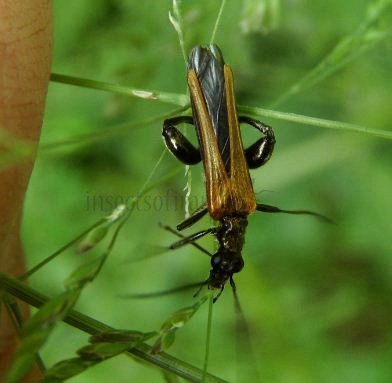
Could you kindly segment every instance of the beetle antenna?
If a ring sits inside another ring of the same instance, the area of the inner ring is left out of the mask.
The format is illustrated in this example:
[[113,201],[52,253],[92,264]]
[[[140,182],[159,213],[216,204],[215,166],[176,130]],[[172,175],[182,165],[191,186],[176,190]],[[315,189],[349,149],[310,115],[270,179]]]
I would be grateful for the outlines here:
[[136,299],[149,298],[158,297],[172,294],[183,291],[189,290],[198,287],[199,289],[197,292],[198,294],[201,289],[204,286],[209,282],[208,281],[204,281],[200,282],[183,285],[175,288],[164,290],[148,293],[125,294],[118,295],[122,298]]
[[[234,302],[234,306],[236,314],[236,343],[237,357],[241,363],[238,364],[242,366],[241,371],[238,371],[239,376],[241,376],[241,380],[247,380],[243,377],[252,377],[251,381],[256,382],[261,382],[257,368],[257,364],[252,345],[249,326],[241,306],[235,285],[231,277],[230,282],[232,287]],[[244,355],[248,355],[246,359],[243,358]]]

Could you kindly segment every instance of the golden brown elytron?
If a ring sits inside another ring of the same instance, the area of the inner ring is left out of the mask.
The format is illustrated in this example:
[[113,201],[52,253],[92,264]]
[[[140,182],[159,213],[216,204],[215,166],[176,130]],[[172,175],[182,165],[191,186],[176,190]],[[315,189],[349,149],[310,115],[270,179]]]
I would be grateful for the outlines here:
[[189,70],[188,75],[188,81],[192,102],[195,107],[195,113],[200,125],[200,143],[204,154],[203,163],[204,167],[208,209],[212,218],[219,221],[222,217],[235,214],[238,215],[248,215],[256,209],[256,202],[244,153],[234,98],[232,73],[230,67],[224,64],[224,71],[226,106],[228,112],[228,116],[230,151],[230,163],[236,165],[230,168],[230,173],[227,172],[224,166],[212,124],[208,114],[208,109],[196,74],[194,70]]
[[[257,203],[248,169],[258,168],[268,161],[273,151],[275,138],[271,127],[249,117],[237,115],[232,71],[230,67],[224,63],[222,55],[218,47],[212,44],[205,48],[198,46],[191,51],[188,61],[188,71],[187,78],[190,94],[193,115],[170,118],[164,121],[163,136],[166,146],[175,157],[187,165],[193,165],[202,161],[204,168],[207,204],[199,209],[191,216],[176,227],[180,231],[194,224],[208,212],[213,219],[220,223],[216,226],[190,235],[173,244],[170,248],[177,248],[195,241],[207,234],[213,234],[218,242],[218,251],[211,255],[211,269],[208,279],[203,283],[212,288],[219,288],[221,293],[228,279],[234,289],[233,274],[238,272],[243,268],[244,262],[241,254],[247,223],[247,216],[256,210],[267,212],[284,212],[294,214],[319,214],[304,210],[289,211],[268,205]],[[263,136],[245,150],[243,147],[239,123],[246,123],[257,129]],[[195,126],[199,144],[197,149],[175,126],[181,123],[191,124]]]

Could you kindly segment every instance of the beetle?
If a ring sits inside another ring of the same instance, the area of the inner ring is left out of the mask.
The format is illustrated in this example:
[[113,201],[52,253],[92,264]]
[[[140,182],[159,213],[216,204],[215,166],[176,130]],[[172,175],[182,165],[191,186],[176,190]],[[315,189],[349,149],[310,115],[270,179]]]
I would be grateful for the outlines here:
[[[188,61],[187,80],[191,100],[192,116],[179,116],[164,120],[162,135],[167,148],[178,160],[187,165],[194,165],[202,162],[204,169],[205,186],[207,203],[176,227],[181,231],[191,226],[208,213],[219,224],[183,238],[169,247],[174,249],[195,241],[208,234],[214,235],[218,243],[218,248],[215,254],[211,254],[211,267],[209,277],[204,283],[210,288],[220,289],[217,299],[222,292],[228,280],[235,291],[233,275],[243,269],[244,262],[241,254],[245,239],[245,233],[248,222],[247,217],[255,211],[270,212],[281,212],[293,214],[311,214],[325,219],[322,215],[308,210],[283,210],[273,206],[257,203],[248,169],[258,169],[270,159],[276,142],[274,133],[271,127],[255,119],[237,114],[232,70],[224,61],[222,54],[217,45],[211,44],[206,47],[197,46],[191,50]],[[240,123],[248,124],[260,132],[261,137],[253,144],[244,150],[240,129]],[[180,131],[176,126],[182,123],[194,125],[200,148],[195,147]]]

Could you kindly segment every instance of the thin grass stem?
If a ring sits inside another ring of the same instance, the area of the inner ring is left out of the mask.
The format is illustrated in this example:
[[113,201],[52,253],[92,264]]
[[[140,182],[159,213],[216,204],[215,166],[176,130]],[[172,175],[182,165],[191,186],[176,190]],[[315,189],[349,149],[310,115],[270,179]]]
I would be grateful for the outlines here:
[[205,355],[203,369],[203,376],[202,378],[204,383],[206,378],[210,351],[211,341],[212,325],[213,303],[213,295],[210,291],[209,293],[209,297],[208,316],[207,321],[206,338],[205,351]]
[[238,110],[243,113],[247,113],[256,116],[270,118],[302,124],[312,126],[343,131],[349,131],[359,133],[364,133],[382,138],[392,139],[392,131],[370,128],[363,126],[344,122],[324,119],[291,113],[277,111],[255,107],[245,106],[238,106]]
[[187,96],[180,94],[150,90],[143,90],[131,87],[114,84],[66,75],[54,73],[52,73],[50,79],[53,82],[61,83],[87,88],[105,91],[117,94],[149,100],[158,100],[162,102],[183,106],[187,105],[189,101]]
[[216,34],[220,23],[221,17],[223,13],[224,8],[226,3],[226,0],[222,0],[221,3],[219,11],[215,22],[213,30],[211,35],[210,44],[214,43]]

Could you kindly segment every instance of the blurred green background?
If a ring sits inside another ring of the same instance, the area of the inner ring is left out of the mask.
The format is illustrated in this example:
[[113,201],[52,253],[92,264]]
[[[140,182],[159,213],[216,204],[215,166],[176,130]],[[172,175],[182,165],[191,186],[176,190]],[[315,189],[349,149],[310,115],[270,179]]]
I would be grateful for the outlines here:
[[[392,334],[391,145],[389,141],[369,135],[317,128],[274,120],[262,119],[274,127],[277,138],[275,152],[267,166],[251,173],[259,201],[288,209],[303,208],[324,212],[335,220],[337,225],[321,224],[310,217],[258,214],[250,216],[244,251],[245,267],[235,280],[249,325],[258,369],[263,382],[392,382]],[[134,123],[171,111],[177,107],[159,102],[122,97],[99,91],[51,83],[39,156],[30,186],[25,208],[24,238],[29,265],[34,265],[129,197],[137,194],[163,151],[160,122],[132,127]],[[369,5],[380,3],[362,0],[299,1],[228,1],[215,40],[234,72],[238,104],[269,108],[293,84],[306,75],[346,36],[357,30],[368,14]],[[208,276],[209,260],[193,248],[188,247],[140,262],[131,261],[177,239],[157,226],[159,221],[174,226],[184,218],[184,168],[168,153],[153,175],[152,183],[159,184],[143,198],[121,233],[113,252],[97,280],[85,290],[77,306],[78,310],[115,327],[149,331],[156,330],[171,313],[194,302],[191,291],[171,296],[139,301],[119,299],[119,294],[154,291],[202,280]],[[53,72],[147,89],[186,93],[185,66],[177,36],[168,19],[171,1],[101,0],[54,1],[55,25]],[[391,42],[388,38],[363,53],[359,44],[357,56],[334,73],[278,105],[273,109],[389,130],[391,121],[392,57]],[[209,371],[229,381],[248,381],[236,377],[238,362],[235,349],[235,316],[231,291],[228,287],[214,308]],[[164,381],[159,371],[121,356],[98,366],[69,382],[95,382]],[[186,49],[209,42],[220,1],[183,1],[183,17]],[[206,304],[178,334],[170,353],[200,367],[203,363],[207,308]],[[81,256],[70,250],[33,277],[32,285],[48,294],[60,292],[67,274],[98,252]],[[48,366],[73,355],[76,349],[86,343],[87,335],[65,325],[59,325],[42,352]],[[201,166],[192,168],[192,209],[204,199]],[[96,134],[110,132],[103,138],[77,139],[78,144],[64,145],[66,141],[80,134]],[[386,30],[392,18],[385,11],[374,27],[375,32]],[[211,220],[205,218],[186,233],[209,227]],[[243,128],[244,140],[248,145],[254,137],[250,129]],[[111,129],[122,124],[130,124],[121,134]],[[211,250],[214,245],[210,238],[200,242]],[[177,168],[177,174],[165,181],[159,181]],[[260,4],[267,5],[266,13],[260,13]],[[61,142],[49,149],[44,145]],[[250,357],[243,352],[242,361]]]

